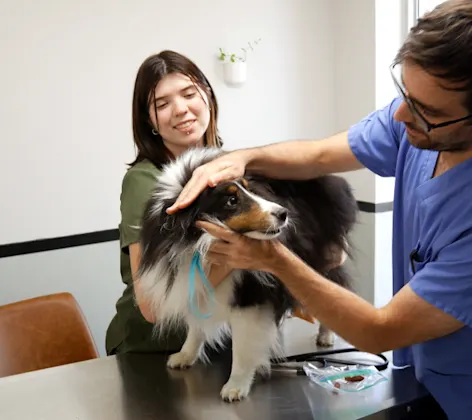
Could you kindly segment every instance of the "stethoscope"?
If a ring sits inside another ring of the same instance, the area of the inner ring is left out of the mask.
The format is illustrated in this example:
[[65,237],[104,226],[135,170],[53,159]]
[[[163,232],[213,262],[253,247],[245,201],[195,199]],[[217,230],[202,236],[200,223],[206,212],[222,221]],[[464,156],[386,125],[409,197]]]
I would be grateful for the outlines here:
[[[379,371],[383,371],[388,367],[389,361],[383,354],[374,354],[363,352],[353,347],[341,349],[319,351],[301,354],[287,356],[282,359],[271,359],[271,367],[276,371],[283,371],[298,375],[306,375],[305,371],[302,366],[295,366],[289,364],[305,362],[316,363],[321,367],[326,367],[330,364],[343,365],[353,365],[374,367]],[[328,357],[331,355],[350,353],[354,353],[356,352],[363,353],[380,359],[378,363],[373,362],[365,363],[353,360],[345,360],[333,357]]]

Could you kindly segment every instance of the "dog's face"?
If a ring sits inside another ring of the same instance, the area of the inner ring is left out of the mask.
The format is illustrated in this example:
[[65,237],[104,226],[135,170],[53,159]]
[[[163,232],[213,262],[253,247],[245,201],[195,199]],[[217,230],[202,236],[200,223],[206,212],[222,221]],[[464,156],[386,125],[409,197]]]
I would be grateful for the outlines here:
[[269,191],[264,189],[260,186],[252,185],[245,178],[237,181],[222,183],[213,188],[207,188],[201,195],[198,201],[199,211],[199,216],[212,222],[225,226],[234,231],[256,239],[271,239],[279,236],[290,220],[287,209],[270,200],[271,196]]
[[273,239],[282,234],[290,222],[287,209],[275,202],[276,197],[265,183],[259,183],[250,178],[249,181],[243,179],[233,182],[222,183],[213,188],[207,187],[190,206],[170,215],[166,213],[166,209],[174,202],[175,198],[163,198],[158,194],[165,194],[166,190],[161,185],[157,193],[152,196],[148,202],[145,209],[141,231],[142,256],[139,276],[141,276],[172,250],[173,253],[183,252],[187,246],[194,244],[201,238],[202,231],[194,224],[199,220],[205,220],[226,227],[235,232],[257,239]]

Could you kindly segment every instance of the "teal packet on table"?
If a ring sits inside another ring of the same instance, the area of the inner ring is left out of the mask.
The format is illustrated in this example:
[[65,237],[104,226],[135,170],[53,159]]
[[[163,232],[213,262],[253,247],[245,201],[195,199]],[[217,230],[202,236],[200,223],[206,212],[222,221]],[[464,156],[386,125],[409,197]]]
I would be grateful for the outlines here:
[[378,371],[375,367],[359,365],[341,366],[328,366],[320,368],[311,362],[305,362],[303,366],[306,375],[315,383],[330,391],[352,393],[363,391],[388,380],[387,378]]

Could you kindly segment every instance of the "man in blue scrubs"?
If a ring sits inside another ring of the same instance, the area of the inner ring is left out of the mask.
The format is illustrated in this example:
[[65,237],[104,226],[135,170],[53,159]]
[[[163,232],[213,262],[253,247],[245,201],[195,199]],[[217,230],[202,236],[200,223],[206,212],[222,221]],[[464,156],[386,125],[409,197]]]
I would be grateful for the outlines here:
[[394,365],[414,365],[418,380],[422,381],[450,419],[472,419],[472,74],[472,0],[452,0],[446,2],[419,20],[399,52],[391,71],[400,96],[384,108],[372,113],[345,132],[321,141],[295,141],[236,151],[198,169],[176,202],[167,212],[172,213],[192,202],[206,186],[242,176],[246,168],[271,177],[307,179],[324,174],[367,168],[380,176],[395,177],[393,255],[394,298],[385,307],[376,308],[358,296],[339,287],[311,269],[276,241],[258,241],[237,235],[213,224],[201,223],[201,227],[222,240],[215,244],[208,256],[212,261],[227,265],[229,270],[235,268],[265,270],[279,277],[314,317],[356,347],[372,353],[394,350]]

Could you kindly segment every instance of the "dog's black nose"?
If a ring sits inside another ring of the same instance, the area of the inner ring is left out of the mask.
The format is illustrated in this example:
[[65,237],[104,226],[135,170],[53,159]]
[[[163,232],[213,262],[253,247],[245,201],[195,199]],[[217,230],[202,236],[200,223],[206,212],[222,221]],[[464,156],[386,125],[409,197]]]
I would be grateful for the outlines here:
[[278,209],[274,214],[280,221],[285,222],[287,218],[288,214],[288,212],[286,209],[282,208],[280,209]]

